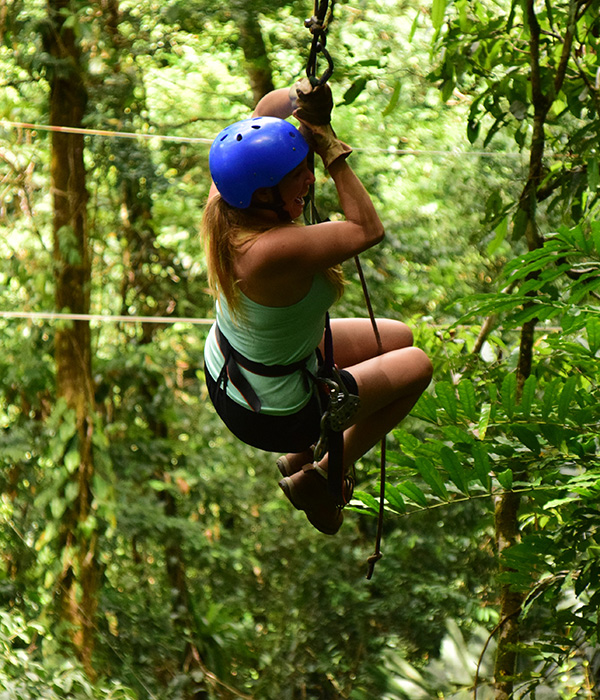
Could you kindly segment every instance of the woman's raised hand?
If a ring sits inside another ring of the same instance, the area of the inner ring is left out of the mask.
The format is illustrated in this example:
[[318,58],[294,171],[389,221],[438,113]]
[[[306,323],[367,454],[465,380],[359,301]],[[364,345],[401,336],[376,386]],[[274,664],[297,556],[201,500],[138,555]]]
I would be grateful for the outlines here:
[[304,78],[293,85],[290,91],[290,100],[299,120],[314,125],[325,125],[330,123],[333,106],[333,98],[331,90],[328,84],[313,87],[308,78]]

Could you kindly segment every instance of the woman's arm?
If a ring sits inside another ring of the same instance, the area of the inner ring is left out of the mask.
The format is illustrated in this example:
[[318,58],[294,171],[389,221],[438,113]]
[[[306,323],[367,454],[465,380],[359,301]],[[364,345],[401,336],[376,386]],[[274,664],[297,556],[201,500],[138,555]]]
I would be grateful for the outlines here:
[[313,149],[318,153],[335,184],[345,221],[327,222],[305,227],[281,227],[260,237],[248,252],[259,275],[275,274],[282,269],[300,277],[310,275],[349,259],[381,241],[384,236],[384,229],[369,194],[346,161],[352,149],[338,139],[330,124],[311,124],[300,117],[300,110],[295,110],[294,115],[301,123],[301,129]]
[[289,95],[289,88],[281,88],[273,91],[264,96],[257,104],[252,115],[253,117],[266,116],[271,116],[286,119],[292,115],[294,108]]
[[377,244],[384,238],[383,226],[368,193],[345,159],[341,158],[331,163],[329,171],[337,189],[341,208],[346,220],[326,222],[308,226],[288,225],[275,228],[262,234],[246,249],[240,260],[247,276],[274,282],[281,276],[291,279],[303,279],[347,260]]

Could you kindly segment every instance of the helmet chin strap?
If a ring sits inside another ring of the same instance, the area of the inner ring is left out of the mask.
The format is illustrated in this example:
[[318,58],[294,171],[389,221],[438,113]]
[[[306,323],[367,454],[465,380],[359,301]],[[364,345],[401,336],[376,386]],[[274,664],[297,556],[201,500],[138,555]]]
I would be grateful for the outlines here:
[[269,210],[275,212],[279,220],[283,222],[288,222],[292,220],[291,215],[284,208],[285,204],[280,192],[277,184],[269,189],[273,195],[273,202],[258,202],[253,199],[250,207]]

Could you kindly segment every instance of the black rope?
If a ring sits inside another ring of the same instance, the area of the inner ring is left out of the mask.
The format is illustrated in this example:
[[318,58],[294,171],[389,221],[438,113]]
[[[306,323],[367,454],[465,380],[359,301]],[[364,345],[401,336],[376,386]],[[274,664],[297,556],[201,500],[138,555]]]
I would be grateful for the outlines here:
[[[313,86],[323,85],[327,82],[333,73],[334,67],[333,60],[326,47],[328,27],[333,18],[333,9],[335,4],[335,0],[322,0],[315,0],[314,13],[312,17],[305,20],[305,27],[309,29],[313,37],[306,69],[306,74]],[[317,76],[318,58],[319,53],[323,55],[327,62],[327,67],[319,79]]]
[[[333,11],[336,0],[314,0],[314,15],[309,19],[305,20],[305,25],[313,35],[306,71],[307,76],[313,86],[323,85],[331,78],[334,68],[333,60],[326,47],[328,27],[333,18]],[[381,545],[383,526],[386,473],[386,436],[381,439],[380,486],[378,521],[375,549],[375,553],[368,558],[369,569],[367,579],[371,579],[374,572],[374,568],[377,561],[382,558]],[[355,256],[354,260],[360,280],[369,316],[376,340],[379,355],[383,354],[383,348],[381,338],[373,310],[370,296],[359,256]],[[309,190],[307,203],[304,214],[308,223],[317,223],[321,221],[315,203],[314,183]],[[319,53],[323,55],[327,62],[327,67],[319,79],[317,76],[318,60]],[[314,155],[311,151],[308,160],[308,165],[314,173]]]
[[[381,544],[383,529],[384,509],[386,474],[386,436],[384,436],[381,441],[380,478],[380,488],[378,518],[378,522],[375,547],[375,553],[368,558],[369,569],[366,577],[369,581],[373,576],[375,564],[382,558]],[[354,257],[355,262],[372,326],[377,343],[379,356],[383,354],[383,347],[379,331],[375,317],[366,281],[359,256]]]

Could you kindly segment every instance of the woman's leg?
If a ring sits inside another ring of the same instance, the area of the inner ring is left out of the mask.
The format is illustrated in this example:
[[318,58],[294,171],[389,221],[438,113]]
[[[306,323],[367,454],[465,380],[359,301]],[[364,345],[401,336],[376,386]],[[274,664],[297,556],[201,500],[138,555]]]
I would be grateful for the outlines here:
[[[333,352],[335,364],[340,368],[348,368],[368,359],[378,356],[380,351],[371,321],[366,318],[350,318],[348,319],[331,319],[331,326],[333,345]],[[398,349],[413,346],[413,332],[405,323],[389,319],[375,319],[382,346],[381,351],[385,353]],[[324,340],[320,345],[321,352],[324,353]]]
[[[426,354],[418,348],[408,347],[392,351],[347,368],[357,381],[361,403],[353,425],[344,432],[344,465],[346,470],[378,442],[407,416],[429,384],[432,376],[432,365]],[[326,456],[321,467],[326,469]]]
[[[379,355],[379,350],[370,319],[332,319],[331,324],[334,349],[334,359],[338,367],[348,369],[358,382],[361,406],[355,418],[355,424],[344,433],[344,462],[347,469],[372,447],[408,414],[429,383],[432,371],[431,364],[424,352],[412,346],[412,331],[403,323],[388,319],[377,319],[377,325],[381,340],[383,354]],[[291,473],[307,464],[307,452],[285,455]],[[323,469],[327,469],[327,455],[319,464]]]
[[[412,346],[412,332],[402,323],[384,320],[378,322],[382,348],[378,347],[370,322],[362,319],[332,321],[335,363],[340,367],[348,370],[356,380],[361,401],[352,426],[344,432],[344,469],[348,469],[408,414],[431,380],[432,372],[431,363],[423,351]],[[342,524],[343,516],[327,487],[327,481],[319,476],[318,472],[308,467],[305,453],[286,455],[285,460],[289,473],[278,484],[295,507],[305,511],[309,520],[317,529],[327,534],[335,534]],[[328,466],[328,455],[317,464],[324,476]]]

